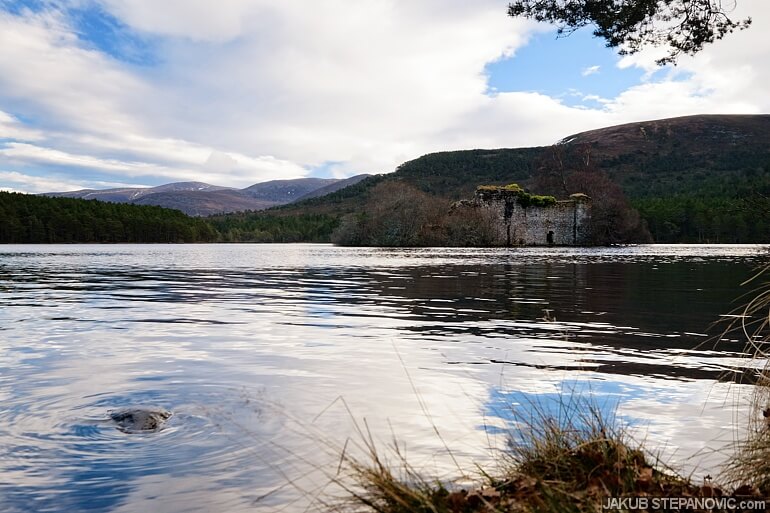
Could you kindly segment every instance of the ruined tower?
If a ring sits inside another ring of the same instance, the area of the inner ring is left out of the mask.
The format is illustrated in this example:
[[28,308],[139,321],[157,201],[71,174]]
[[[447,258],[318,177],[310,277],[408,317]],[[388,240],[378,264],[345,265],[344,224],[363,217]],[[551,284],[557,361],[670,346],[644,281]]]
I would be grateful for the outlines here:
[[516,184],[504,186],[481,186],[477,188],[474,200],[463,203],[466,207],[486,209],[490,211],[495,222],[497,244],[502,246],[531,245],[539,246],[546,245],[584,245],[588,243],[588,228],[591,212],[591,199],[583,194],[572,194],[568,200],[558,201],[550,196],[538,196],[529,194]]

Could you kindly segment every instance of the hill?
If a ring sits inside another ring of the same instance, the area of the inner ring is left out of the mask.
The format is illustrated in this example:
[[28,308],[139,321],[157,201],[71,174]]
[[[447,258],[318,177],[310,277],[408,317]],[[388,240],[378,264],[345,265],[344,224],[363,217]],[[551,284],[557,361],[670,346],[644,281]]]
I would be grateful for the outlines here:
[[117,188],[100,190],[88,189],[76,191],[46,193],[45,196],[85,199],[94,199],[110,202],[160,206],[179,210],[189,215],[202,216],[251,210],[260,210],[293,202],[304,197],[315,197],[330,193],[368,176],[359,175],[348,179],[335,179],[307,178],[288,180],[277,180],[258,183],[243,189],[230,188],[199,182],[180,182],[145,188]]
[[309,192],[294,201],[299,201],[324,196],[332,193],[344,188],[354,185],[371,176],[368,174],[359,174],[345,179],[339,180],[320,188]]
[[724,192],[706,190],[710,186],[724,182],[725,178],[740,178],[747,173],[765,171],[770,164],[770,115],[700,115],[621,125],[591,131],[568,137],[563,143],[572,149],[587,144],[599,166],[624,188],[631,198],[654,197],[689,192],[694,189],[706,195]]
[[86,189],[75,191],[46,193],[45,196],[87,199],[95,199],[103,201],[120,202],[128,203],[139,199],[146,196],[158,193],[167,193],[191,191],[209,191],[224,190],[229,188],[212,185],[201,182],[177,182],[154,187],[115,188],[99,190],[95,189]]
[[139,205],[151,205],[178,210],[190,216],[199,216],[203,217],[217,214],[251,210],[260,210],[272,207],[283,203],[272,201],[266,201],[250,197],[239,190],[229,189],[219,190],[159,192],[143,196],[130,202]]
[[288,203],[296,200],[315,190],[322,188],[340,181],[339,179],[307,178],[302,179],[284,180],[274,180],[255,184],[242,190],[244,194],[252,198],[275,204],[279,204]]
[[478,184],[504,184],[514,182],[533,188],[536,170],[546,164],[557,153],[567,169],[578,169],[587,155],[594,165],[621,186],[633,204],[647,221],[656,242],[770,242],[770,115],[699,115],[626,124],[570,135],[551,147],[455,151],[430,154],[402,164],[394,173],[370,177],[352,186],[319,198],[313,198],[270,210],[278,216],[314,213],[340,216],[346,213],[361,211],[373,188],[381,183],[401,182],[436,196],[452,200],[471,196]]

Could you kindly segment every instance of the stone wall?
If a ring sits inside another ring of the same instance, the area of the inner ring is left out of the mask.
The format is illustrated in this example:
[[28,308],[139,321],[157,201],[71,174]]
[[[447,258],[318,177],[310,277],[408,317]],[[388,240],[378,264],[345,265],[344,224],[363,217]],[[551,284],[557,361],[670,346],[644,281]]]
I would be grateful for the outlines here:
[[496,188],[484,187],[486,188],[477,190],[475,199],[471,202],[466,202],[467,206],[486,209],[492,212],[492,218],[497,220],[495,227],[497,245],[505,246],[524,245],[584,245],[588,243],[588,226],[590,219],[591,199],[582,194],[572,195],[570,199],[547,206],[522,206],[519,192],[502,187]]

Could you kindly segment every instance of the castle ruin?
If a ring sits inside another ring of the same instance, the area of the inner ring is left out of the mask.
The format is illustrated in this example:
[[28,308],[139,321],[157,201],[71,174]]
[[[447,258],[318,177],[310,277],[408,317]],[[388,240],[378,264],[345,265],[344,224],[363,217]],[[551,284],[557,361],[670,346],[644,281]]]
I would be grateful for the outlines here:
[[484,209],[490,213],[494,224],[495,245],[506,246],[538,246],[549,245],[572,246],[586,245],[589,241],[588,227],[591,215],[591,199],[583,194],[572,194],[568,200],[558,201],[550,196],[535,196],[525,192],[522,188],[515,184],[504,186],[478,186],[474,200],[461,202],[464,207]]

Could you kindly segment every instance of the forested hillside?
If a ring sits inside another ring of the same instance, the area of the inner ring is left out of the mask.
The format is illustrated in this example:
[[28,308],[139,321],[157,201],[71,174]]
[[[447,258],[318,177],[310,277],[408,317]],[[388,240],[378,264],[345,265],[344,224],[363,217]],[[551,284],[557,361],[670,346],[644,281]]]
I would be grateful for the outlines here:
[[701,242],[724,243],[770,243],[770,165],[759,169],[752,169],[719,178],[703,179],[699,184],[695,180],[689,183],[689,189],[679,190],[671,195],[651,194],[636,198],[632,202],[646,221],[655,241],[660,243]]
[[518,183],[538,193],[554,193],[538,189],[537,175],[550,167],[567,174],[588,167],[605,174],[620,186],[647,223],[656,242],[706,242],[733,243],[770,242],[770,115],[704,115],[658,120],[610,127],[567,137],[558,144],[550,147],[457,151],[429,154],[403,164],[393,173],[371,177],[353,186],[322,197],[274,209],[277,215],[292,215],[311,212],[338,215],[362,211],[374,187],[383,182],[396,182],[411,185],[424,192],[446,199],[470,198],[476,185]]
[[79,242],[83,243],[100,242],[108,243],[187,242],[207,242],[216,240],[217,234],[208,222],[201,219],[191,218],[178,211],[157,207],[66,198],[59,198],[4,192],[0,192],[0,243],[66,243]]

